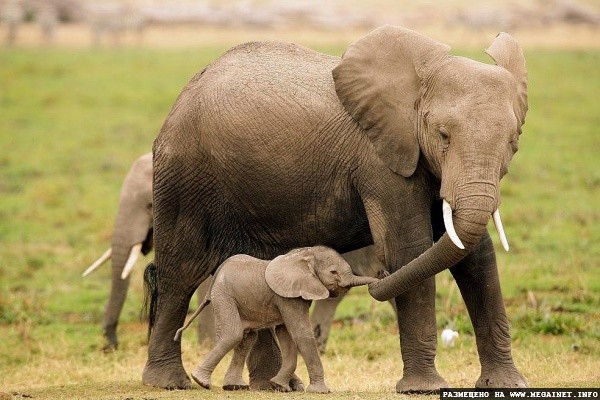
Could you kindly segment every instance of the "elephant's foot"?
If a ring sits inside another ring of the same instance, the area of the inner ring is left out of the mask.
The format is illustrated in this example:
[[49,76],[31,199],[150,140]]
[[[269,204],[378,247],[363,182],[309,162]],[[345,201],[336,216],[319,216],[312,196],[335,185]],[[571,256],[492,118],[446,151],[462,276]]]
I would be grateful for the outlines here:
[[277,391],[284,392],[291,392],[292,390],[291,386],[290,385],[291,380],[289,374],[278,374],[270,380],[272,387],[272,389]]
[[113,328],[105,328],[104,333],[104,335],[105,343],[101,350],[105,353],[110,353],[116,351],[118,347],[118,341],[116,333],[116,327],[111,327]]
[[273,390],[273,386],[270,380],[251,380],[249,386],[250,386],[250,390],[257,391],[266,391]]
[[223,389],[227,391],[245,390],[249,390],[249,386],[241,377],[235,378],[230,378],[226,376],[223,382]]
[[247,390],[249,390],[249,385],[245,384],[241,385],[237,384],[230,384],[226,385],[223,385],[223,390],[228,391]]
[[195,382],[202,387],[206,389],[210,389],[211,385],[211,372],[213,371],[207,371],[199,366],[192,372],[192,374],[191,375]]
[[107,353],[106,354],[115,352],[116,351],[118,347],[117,343],[106,342],[101,349],[103,353]]
[[292,391],[304,391],[305,387],[303,381],[295,374],[293,374],[291,379],[290,380],[290,386]]
[[149,365],[147,364],[143,372],[142,381],[145,385],[162,388],[170,390],[176,390],[174,389],[184,390],[193,388],[190,380],[182,366],[178,366],[174,367],[169,365]]
[[306,390],[307,392],[316,393],[331,393],[330,389],[326,386],[324,382],[321,382],[317,383],[310,383]]
[[405,371],[404,376],[396,383],[396,393],[413,394],[435,394],[439,393],[441,388],[447,388],[450,386],[435,370],[427,374],[421,373],[408,373]]
[[527,388],[529,386],[525,378],[519,372],[513,364],[492,368],[487,368],[482,371],[481,375],[475,385],[478,388]]
[[285,377],[277,375],[270,380],[273,390],[284,392],[289,392],[304,391],[305,389],[303,381],[294,373],[290,378],[286,376]]

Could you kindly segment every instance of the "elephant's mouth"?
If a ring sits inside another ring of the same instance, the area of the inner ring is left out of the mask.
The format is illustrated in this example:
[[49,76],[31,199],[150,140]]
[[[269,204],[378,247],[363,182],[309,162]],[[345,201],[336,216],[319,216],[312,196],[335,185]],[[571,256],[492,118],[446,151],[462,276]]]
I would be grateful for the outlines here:
[[[444,199],[442,204],[444,225],[449,237],[454,244],[460,249],[466,249],[459,237],[454,227],[453,219],[453,215],[452,209],[449,203]],[[496,230],[497,231],[502,245],[505,250],[509,252],[509,246],[504,230],[503,225],[500,214],[499,209],[497,209],[493,212],[492,217]]]

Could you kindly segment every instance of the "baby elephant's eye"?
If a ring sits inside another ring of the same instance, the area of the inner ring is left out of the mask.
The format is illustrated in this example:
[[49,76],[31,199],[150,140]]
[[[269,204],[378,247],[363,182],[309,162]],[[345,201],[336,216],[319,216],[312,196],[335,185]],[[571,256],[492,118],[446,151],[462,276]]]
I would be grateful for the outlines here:
[[338,271],[334,269],[333,269],[329,271],[331,272],[330,273],[333,275],[338,275]]

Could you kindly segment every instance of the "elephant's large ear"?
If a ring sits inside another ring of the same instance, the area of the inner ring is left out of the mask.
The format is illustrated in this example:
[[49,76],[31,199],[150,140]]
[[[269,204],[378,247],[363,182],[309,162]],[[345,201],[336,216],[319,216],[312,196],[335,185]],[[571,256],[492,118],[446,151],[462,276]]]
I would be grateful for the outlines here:
[[448,55],[450,47],[407,29],[391,26],[383,26],[370,33],[353,44],[343,54],[341,62],[333,71],[336,92],[344,107],[366,132],[382,161],[393,171],[407,177],[413,174],[416,168],[420,152],[416,134],[415,115],[416,101],[419,97],[421,82],[429,68]]
[[499,33],[488,49],[484,51],[494,60],[497,65],[502,67],[511,73],[517,82],[517,92],[513,108],[519,124],[519,129],[524,123],[526,113],[528,109],[527,84],[527,73],[525,60],[523,51],[515,39],[507,33]]
[[272,290],[280,296],[290,298],[301,297],[307,300],[321,300],[329,297],[329,292],[316,275],[314,271],[314,266],[316,261],[314,253],[311,248],[302,248],[277,257],[268,264],[265,272],[265,276],[267,283]]

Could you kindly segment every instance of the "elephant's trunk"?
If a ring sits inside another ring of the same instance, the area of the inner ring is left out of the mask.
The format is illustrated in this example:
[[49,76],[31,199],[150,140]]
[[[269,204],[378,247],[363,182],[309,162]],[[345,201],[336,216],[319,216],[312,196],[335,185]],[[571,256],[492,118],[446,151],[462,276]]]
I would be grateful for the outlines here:
[[465,207],[456,211],[453,217],[453,225],[456,234],[463,246],[459,248],[450,237],[448,231],[435,244],[421,255],[389,276],[375,283],[369,285],[369,292],[376,300],[385,301],[397,296],[424,280],[444,270],[453,266],[468,254],[479,241],[486,230],[486,226],[492,213],[497,206],[494,201],[484,205],[479,202],[464,201]]
[[379,281],[379,279],[371,277],[367,277],[354,275],[350,275],[347,279],[342,280],[342,282],[340,282],[340,286],[343,287],[349,287],[347,288],[353,287],[371,284]]

